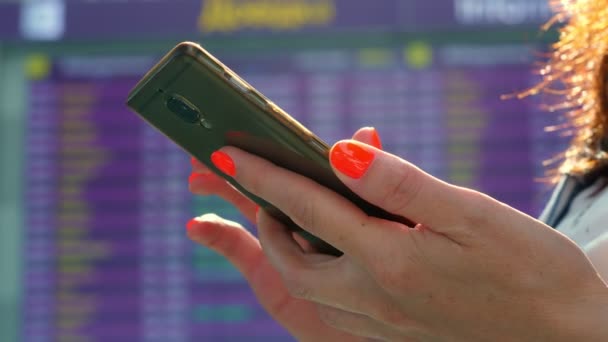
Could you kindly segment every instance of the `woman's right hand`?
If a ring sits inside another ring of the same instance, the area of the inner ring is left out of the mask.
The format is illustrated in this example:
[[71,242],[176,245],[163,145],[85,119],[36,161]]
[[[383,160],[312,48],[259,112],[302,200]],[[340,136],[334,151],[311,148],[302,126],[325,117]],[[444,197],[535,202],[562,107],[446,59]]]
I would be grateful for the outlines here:
[[[269,262],[262,250],[258,239],[236,222],[226,220],[214,214],[207,214],[191,220],[188,224],[188,237],[195,242],[213,250],[223,256],[241,272],[254,292],[259,302],[273,318],[299,340],[309,341],[359,341],[361,338],[350,335],[330,327],[321,321],[315,304],[294,297],[290,295],[280,275]],[[252,223],[256,222],[257,205],[242,194],[223,179],[213,173],[201,163],[192,159],[193,172],[189,179],[189,188],[192,193],[199,195],[217,195],[232,204]],[[354,139],[381,149],[380,140],[374,128],[362,128],[353,135]],[[294,234],[294,237],[304,249],[308,248],[306,243]]]

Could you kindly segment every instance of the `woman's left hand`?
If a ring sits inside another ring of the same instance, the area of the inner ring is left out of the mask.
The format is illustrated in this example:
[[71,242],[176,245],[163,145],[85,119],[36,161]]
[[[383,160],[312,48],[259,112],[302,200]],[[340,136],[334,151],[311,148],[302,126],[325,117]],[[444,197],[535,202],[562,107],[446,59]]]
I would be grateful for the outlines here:
[[324,322],[333,327],[359,336],[397,341],[606,341],[608,333],[604,320],[608,315],[608,289],[580,249],[569,239],[540,222],[481,193],[447,184],[425,173],[413,165],[395,156],[349,139],[334,145],[330,157],[336,173],[345,184],[365,200],[388,211],[420,223],[415,227],[368,216],[348,200],[311,180],[278,167],[267,161],[233,147],[226,147],[217,152],[218,167],[227,171],[250,192],[270,202],[293,219],[295,223],[344,252],[339,258],[305,252],[281,224],[262,211],[258,215],[258,228],[262,246],[270,261],[279,272],[292,295],[315,303]]

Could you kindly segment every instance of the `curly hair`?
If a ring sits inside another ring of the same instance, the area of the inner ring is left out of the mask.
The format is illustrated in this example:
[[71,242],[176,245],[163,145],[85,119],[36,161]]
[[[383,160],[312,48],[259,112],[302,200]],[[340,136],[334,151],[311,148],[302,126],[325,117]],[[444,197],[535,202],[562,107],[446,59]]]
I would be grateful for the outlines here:
[[556,104],[546,106],[551,111],[565,110],[567,121],[566,125],[556,126],[549,129],[561,131],[572,136],[570,146],[556,159],[547,163],[561,162],[561,166],[554,170],[553,174],[570,174],[575,176],[608,175],[608,0],[551,0],[550,3],[556,14],[542,29],[546,30],[558,24],[559,40],[553,44],[547,60],[540,71],[541,82],[519,96],[522,97],[541,93],[559,96]]

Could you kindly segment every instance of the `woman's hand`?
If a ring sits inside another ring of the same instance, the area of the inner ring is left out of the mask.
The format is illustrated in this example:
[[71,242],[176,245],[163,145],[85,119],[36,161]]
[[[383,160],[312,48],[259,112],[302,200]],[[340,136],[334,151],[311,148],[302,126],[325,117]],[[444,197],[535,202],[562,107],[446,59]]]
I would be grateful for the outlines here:
[[[353,335],[396,341],[608,341],[608,290],[584,254],[572,241],[538,221],[480,193],[448,184],[436,179],[400,158],[356,141],[341,141],[334,146],[330,157],[336,173],[347,186],[364,199],[392,213],[406,217],[421,224],[411,228],[398,223],[368,216],[346,199],[309,179],[280,168],[267,161],[232,147],[226,147],[217,152],[218,168],[226,170],[249,191],[267,200],[288,215],[300,226],[343,251],[344,255],[338,258],[305,252],[292,238],[292,234],[262,210],[258,216],[258,231],[264,251],[278,275],[256,248],[256,259],[281,287],[281,298],[272,298],[274,293],[257,293],[272,304],[271,311],[280,303],[291,302],[289,315],[302,315],[314,323],[315,311],[326,324]],[[224,248],[235,253],[242,253],[233,240],[233,248]],[[307,327],[322,328],[316,322]],[[284,293],[283,283],[291,296]],[[244,274],[255,274],[249,268]],[[294,301],[293,296],[306,301]]]
[[[606,281],[608,280],[608,232],[603,234],[598,238],[589,246],[588,245],[586,249],[586,253],[601,277]],[[608,222],[608,214],[607,214],[604,222]]]
[[[215,215],[205,215],[192,220],[188,225],[188,235],[193,241],[210,248],[227,258],[245,277],[261,304],[273,318],[299,340],[310,341],[356,341],[361,339],[352,335],[330,327],[323,323],[319,316],[315,304],[290,295],[280,275],[268,260],[262,251],[259,241],[250,233],[237,223],[225,220]],[[222,178],[217,176],[210,171],[200,162],[192,160],[193,173],[189,180],[189,188],[193,193],[201,195],[217,195],[234,205],[246,217],[255,223],[257,205],[240,193]],[[362,128],[352,138],[380,148],[380,141],[375,130],[370,128]],[[307,250],[306,242],[300,240],[300,245]]]

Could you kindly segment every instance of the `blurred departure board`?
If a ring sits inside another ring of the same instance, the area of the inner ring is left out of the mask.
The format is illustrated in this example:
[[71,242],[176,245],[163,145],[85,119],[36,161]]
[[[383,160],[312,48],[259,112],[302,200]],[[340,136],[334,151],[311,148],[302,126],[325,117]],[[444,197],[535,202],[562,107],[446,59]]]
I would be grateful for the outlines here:
[[[38,55],[28,58],[29,104],[26,134],[25,197],[26,223],[23,279],[24,283],[22,339],[28,341],[288,341],[288,334],[262,311],[240,274],[217,254],[187,241],[184,226],[190,218],[210,211],[244,223],[244,219],[228,205],[214,197],[195,197],[188,192],[189,157],[159,133],[148,126],[124,106],[127,93],[160,56],[126,57],[47,56]],[[544,194],[534,179],[542,174],[541,163],[564,144],[542,130],[554,118],[539,111],[535,101],[501,100],[499,96],[522,90],[534,83],[532,64],[535,49],[521,45],[435,45],[420,41],[393,48],[346,49],[247,54],[217,51],[217,57],[329,143],[349,137],[360,126],[376,126],[388,151],[399,155],[443,180],[478,189],[536,216]]]
[[429,1],[407,0],[172,0],[46,0],[42,1],[0,1],[0,40],[58,41],[67,40],[122,40],[129,39],[146,40],[164,38],[198,37],[202,34],[207,37],[262,36],[270,34],[356,32],[368,33],[372,31],[400,32],[457,31],[470,29],[538,27],[552,17],[548,0],[435,0]]

